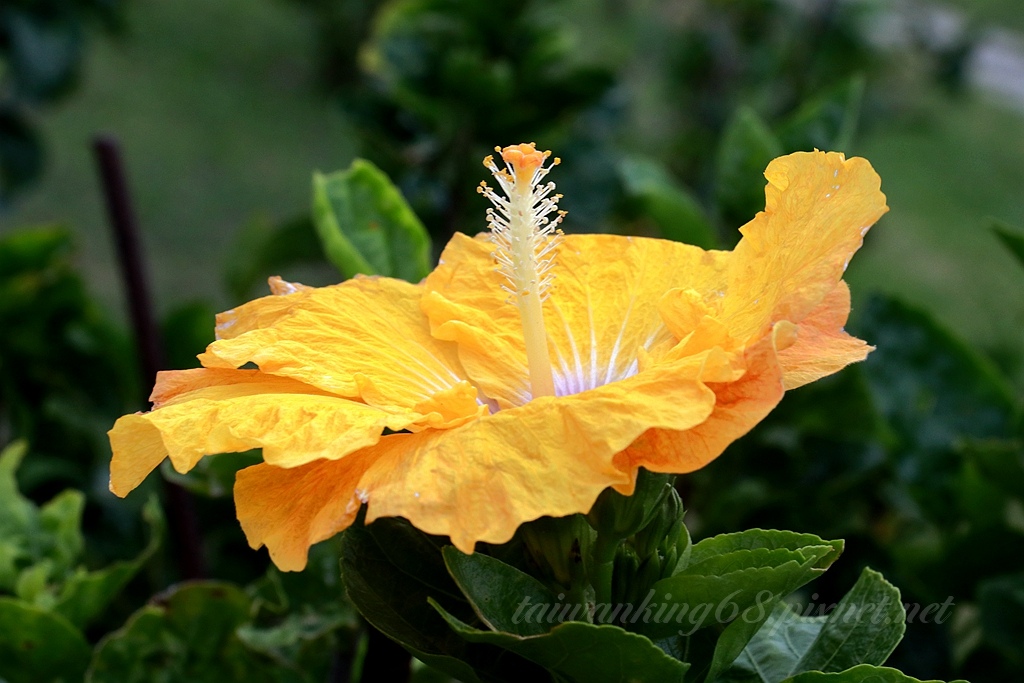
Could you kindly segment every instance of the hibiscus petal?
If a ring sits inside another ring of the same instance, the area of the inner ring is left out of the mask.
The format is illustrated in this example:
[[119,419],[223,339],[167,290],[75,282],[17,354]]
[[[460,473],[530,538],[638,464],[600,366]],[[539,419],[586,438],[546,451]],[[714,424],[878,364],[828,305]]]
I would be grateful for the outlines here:
[[[357,278],[337,286],[303,290],[290,295],[265,297],[238,308],[219,319],[221,327],[234,320],[227,328],[247,330],[232,337],[226,331],[198,357],[208,368],[236,368],[252,362],[264,373],[292,378],[339,396],[358,397],[368,404],[388,410],[410,410],[440,394],[457,388],[462,393],[476,390],[467,384],[454,347],[431,337],[426,319],[419,306],[422,287],[397,280],[376,278]],[[480,403],[459,403],[466,411],[450,417],[456,421],[487,411]],[[427,420],[427,426],[438,427],[449,426],[451,420],[436,416]]]
[[[658,303],[668,288],[685,287],[710,295],[724,287],[726,254],[659,239],[602,235],[567,235],[557,251],[556,283],[544,305],[545,323],[558,394],[564,397],[636,374],[641,351],[674,345],[676,339],[661,319]],[[480,387],[503,407],[521,405],[531,398],[519,312],[501,288],[502,276],[496,272],[489,240],[456,235],[446,248],[438,268],[426,280],[423,307],[429,317],[435,337],[457,342],[463,366]]]
[[[336,459],[377,442],[384,429],[401,430],[423,418],[415,412],[393,414],[365,404],[330,395],[296,381],[285,378],[271,377],[252,371],[200,371],[187,371],[184,379],[174,379],[175,373],[163,373],[164,403],[151,412],[128,415],[119,419],[109,433],[113,454],[111,466],[111,490],[119,496],[125,496],[168,456],[178,472],[188,472],[204,455],[262,448],[265,461],[284,467],[294,467],[319,459]],[[237,373],[237,382],[226,383],[225,372]],[[170,397],[167,387],[190,387]],[[207,373],[208,383],[201,376]]]
[[785,319],[798,324],[836,287],[852,255],[862,244],[864,235],[887,210],[885,197],[880,190],[880,179],[867,161],[861,158],[845,159],[841,153],[794,153],[774,160],[767,168],[766,209],[740,230],[744,234],[731,257],[728,289],[722,304],[722,316],[734,337],[744,343],[762,335],[777,321]]
[[386,516],[401,516],[428,533],[447,535],[463,552],[471,552],[478,541],[501,543],[508,541],[520,524],[545,515],[560,516],[588,510],[603,488],[626,481],[631,474],[617,468],[613,458],[650,427],[684,430],[703,422],[711,412],[715,395],[700,382],[701,359],[689,359],[621,381],[567,397],[540,397],[520,407],[502,411],[457,429],[387,437],[396,447],[372,465],[358,485],[370,502],[366,521]]
[[[320,460],[296,468],[286,469],[265,464],[252,466],[238,472],[234,489],[234,497],[237,515],[250,546],[255,549],[266,546],[274,565],[285,571],[300,571],[306,567],[308,550],[313,544],[326,539],[346,528],[353,522],[360,506],[355,489],[370,460],[364,451],[338,460]],[[383,444],[395,437],[384,437]]]
[[[633,471],[640,466],[655,472],[682,474],[700,469],[719,456],[729,444],[745,434],[763,419],[780,401],[784,393],[782,370],[777,359],[776,342],[773,335],[766,338],[746,352],[746,371],[738,381],[707,384],[715,396],[714,410],[708,419],[689,429],[679,430],[656,428],[646,432],[616,458],[616,463],[621,469]],[[625,485],[616,486],[617,490],[627,495],[632,493],[634,481],[630,481]]]
[[846,333],[843,328],[849,316],[851,307],[849,287],[843,281],[800,323],[794,344],[779,353],[779,361],[783,368],[785,387],[788,391],[837,372],[849,364],[862,361],[873,348],[865,342]]

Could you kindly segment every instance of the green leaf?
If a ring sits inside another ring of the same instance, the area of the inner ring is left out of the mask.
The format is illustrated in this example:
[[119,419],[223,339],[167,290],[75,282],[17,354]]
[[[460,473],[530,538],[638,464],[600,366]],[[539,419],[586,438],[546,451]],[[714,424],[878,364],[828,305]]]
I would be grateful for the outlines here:
[[806,102],[780,127],[778,134],[786,151],[811,151],[815,149],[830,151],[848,151],[856,133],[865,86],[865,79],[861,74],[841,85],[831,89],[819,96]]
[[91,655],[91,649],[81,632],[60,616],[10,598],[0,598],[0,679],[12,683],[76,683],[82,680]]
[[[403,521],[381,519],[368,526],[354,525],[344,532],[342,540],[342,578],[350,600],[371,624],[400,644],[420,660],[462,681],[467,666],[487,680],[543,680],[544,672],[529,662],[492,646],[469,643],[450,630],[428,600],[438,600],[448,613],[457,613],[463,621],[475,620],[475,614],[447,572],[438,546]],[[397,540],[403,538],[407,540],[404,554]],[[398,530],[402,525],[408,528],[405,532]],[[378,527],[385,521],[392,524]]]
[[450,573],[482,621],[493,630],[523,636],[545,634],[551,624],[542,619],[522,618],[531,605],[541,605],[546,610],[559,603],[554,594],[533,577],[492,557],[479,553],[465,555],[451,545],[443,549],[443,557]]
[[431,602],[452,629],[470,642],[490,644],[513,652],[549,670],[559,680],[585,682],[600,680],[627,680],[637,683],[657,683],[682,682],[689,665],[672,658],[646,638],[612,625],[598,625],[581,622],[566,622],[556,626],[545,635],[523,636],[475,629],[446,612],[441,606]]
[[[737,620],[747,624],[758,624],[765,620],[777,600],[824,572],[842,551],[842,541],[825,541],[811,534],[755,529],[743,532],[712,537],[693,546],[688,565],[680,573],[653,584],[654,600],[676,606],[668,608],[672,618],[661,620],[654,616],[652,621],[644,620],[642,631],[653,637],[687,634],[715,625],[723,627]],[[721,667],[737,655],[754,630],[736,626],[727,642],[728,649],[716,654],[716,666]]]
[[751,529],[744,531],[718,535],[701,541],[693,546],[689,559],[689,564],[694,565],[716,556],[723,555],[739,550],[767,549],[771,550],[780,549],[798,550],[804,548],[829,546],[830,550],[821,556],[820,569],[827,569],[842,553],[844,546],[843,540],[827,541],[813,534],[803,534],[795,532],[778,530]]
[[[786,683],[943,683],[935,680],[923,681],[910,677],[895,669],[866,665],[862,665],[837,673],[807,672],[786,680]],[[966,681],[958,680],[951,683],[967,683]]]
[[[32,527],[36,512],[35,506],[20,493],[17,482],[16,473],[27,451],[27,445],[23,442],[15,442],[0,452],[0,538],[12,542],[27,534]],[[11,584],[5,583],[4,578],[0,573],[0,589],[8,587],[13,584],[13,576],[9,577]]]
[[827,617],[806,617],[798,615],[786,604],[777,605],[771,616],[743,650],[724,680],[757,680],[763,683],[778,683],[794,675],[809,671],[838,672],[861,664],[882,665],[900,641],[907,625],[899,591],[876,572],[866,568],[857,583]]
[[994,221],[992,228],[996,235],[1004,245],[1018,261],[1024,267],[1024,233],[1018,229],[1012,228],[1008,225],[999,221]]
[[724,216],[730,223],[737,226],[749,220],[765,206],[765,182],[763,174],[770,161],[783,154],[784,148],[779,140],[754,110],[748,107],[740,107],[724,130],[717,153],[716,168],[716,197]]
[[641,212],[650,218],[657,226],[665,238],[710,249],[717,246],[717,239],[713,228],[703,208],[694,196],[671,176],[668,170],[654,159],[643,157],[625,158],[619,165],[619,171],[626,193],[639,203]]
[[273,664],[270,659],[247,648],[235,633],[249,618],[250,600],[241,589],[226,583],[205,582],[180,586],[161,596],[132,616],[124,627],[103,639],[97,648],[87,679],[87,683],[138,683],[186,681],[197,683],[275,683],[301,679]]
[[48,545],[51,549],[47,556],[55,563],[54,572],[65,573],[73,567],[84,550],[84,538],[81,531],[81,524],[85,503],[85,495],[80,491],[69,489],[57,495],[40,509],[39,519],[42,533],[48,538]]
[[344,594],[339,568],[341,541],[336,537],[311,547],[306,570],[302,572],[282,572],[272,565],[264,577],[248,590],[253,599],[253,622],[240,626],[236,634],[251,649],[302,672],[313,681],[328,680],[336,656],[347,654],[358,624],[355,611]]
[[430,241],[427,232],[399,191],[385,174],[368,161],[356,159],[348,170],[327,175],[314,175],[313,209],[314,221],[328,259],[347,277],[363,274],[377,274],[418,282],[430,272]]
[[70,623],[83,628],[99,616],[142,567],[158,550],[164,538],[165,526],[159,500],[153,496],[147,502],[143,510],[143,516],[149,528],[150,536],[146,547],[135,559],[116,562],[104,568],[89,572],[79,568],[63,585],[53,607],[54,611],[68,619]]
[[818,636],[796,666],[795,671],[839,671],[861,664],[882,665],[898,644],[906,629],[906,616],[901,600],[900,592],[877,572],[866,568],[856,583],[826,620]]

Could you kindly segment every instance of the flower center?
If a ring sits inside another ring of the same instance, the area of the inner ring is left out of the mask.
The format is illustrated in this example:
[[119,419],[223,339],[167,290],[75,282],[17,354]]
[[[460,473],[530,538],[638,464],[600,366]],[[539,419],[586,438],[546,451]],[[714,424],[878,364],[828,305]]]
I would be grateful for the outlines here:
[[[496,245],[494,256],[499,272],[507,279],[503,287],[520,312],[533,397],[556,395],[543,316],[543,302],[548,296],[554,277],[552,271],[555,259],[555,250],[563,234],[557,228],[566,212],[556,209],[561,195],[553,194],[554,183],[539,184],[553,166],[561,162],[555,157],[549,165],[543,165],[552,153],[538,151],[533,143],[497,148],[507,168],[499,169],[491,155],[482,162],[491,172],[506,196],[500,196],[483,181],[477,190],[495,205],[487,213],[492,242]],[[553,212],[558,212],[554,219],[547,218]]]

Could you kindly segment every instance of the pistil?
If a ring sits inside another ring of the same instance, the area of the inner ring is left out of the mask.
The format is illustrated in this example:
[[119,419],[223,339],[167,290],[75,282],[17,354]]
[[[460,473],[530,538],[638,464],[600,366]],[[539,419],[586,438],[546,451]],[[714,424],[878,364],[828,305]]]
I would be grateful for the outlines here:
[[[550,292],[554,277],[555,250],[562,233],[557,228],[566,212],[556,209],[561,195],[553,194],[554,183],[539,184],[551,168],[559,163],[557,157],[544,166],[551,153],[538,151],[534,143],[497,148],[507,168],[499,169],[492,156],[485,157],[484,164],[491,172],[506,196],[500,196],[483,182],[477,190],[495,204],[487,213],[492,240],[496,246],[494,256],[499,270],[507,280],[503,286],[520,313],[533,397],[556,395],[543,314],[543,302]],[[558,212],[553,220],[547,217],[553,212]]]

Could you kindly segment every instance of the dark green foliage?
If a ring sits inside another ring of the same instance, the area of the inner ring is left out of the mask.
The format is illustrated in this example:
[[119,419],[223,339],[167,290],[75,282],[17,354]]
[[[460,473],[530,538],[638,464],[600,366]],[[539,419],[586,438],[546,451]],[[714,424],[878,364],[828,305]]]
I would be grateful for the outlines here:
[[35,107],[60,100],[73,89],[80,75],[84,47],[90,27],[98,24],[110,29],[118,25],[126,0],[9,0],[0,7],[0,210],[8,203],[14,194],[39,177],[43,166],[43,145],[35,130],[32,113]]
[[81,278],[71,265],[72,246],[69,232],[55,226],[16,232],[0,239],[0,365],[0,444],[14,438],[24,438],[31,444],[33,455],[20,474],[29,493],[39,490],[51,495],[69,484],[85,488],[88,471],[108,448],[100,439],[113,418],[134,408],[138,390],[132,350],[124,334],[108,321],[86,291]]
[[[923,608],[951,601],[945,619],[909,619],[907,644],[894,657],[900,667],[917,676],[963,676],[975,681],[1000,680],[1013,666],[1002,634],[1014,632],[1013,574],[1024,571],[1024,537],[1018,520],[1024,484],[1024,452],[1020,440],[1020,404],[990,362],[960,342],[926,313],[897,301],[877,297],[863,308],[854,332],[878,347],[863,365],[847,369],[838,377],[795,391],[748,439],[738,442],[718,461],[693,478],[693,506],[710,532],[764,523],[845,538],[859,565],[875,565],[904,589],[904,600]],[[970,626],[958,638],[971,639],[966,658],[955,662],[949,646],[926,648],[923,643],[953,639],[949,614],[975,601],[981,610],[981,625]],[[817,589],[829,596],[835,590],[827,580]],[[1006,630],[992,628],[995,622],[1006,623]]]

